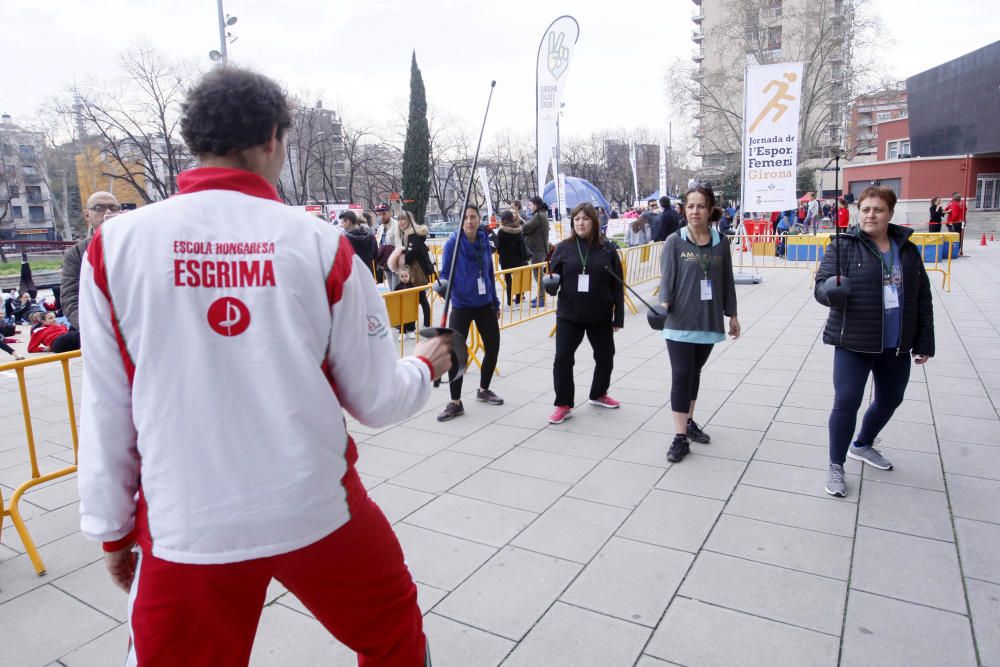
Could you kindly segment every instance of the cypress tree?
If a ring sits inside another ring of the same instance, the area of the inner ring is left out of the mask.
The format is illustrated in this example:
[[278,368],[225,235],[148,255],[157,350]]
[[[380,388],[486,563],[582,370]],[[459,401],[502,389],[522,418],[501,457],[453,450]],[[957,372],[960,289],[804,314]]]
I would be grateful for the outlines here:
[[430,140],[425,89],[421,73],[417,64],[414,50],[412,55],[408,122],[403,155],[402,172],[403,199],[410,201],[404,204],[404,208],[411,212],[418,224],[423,224],[430,195]]

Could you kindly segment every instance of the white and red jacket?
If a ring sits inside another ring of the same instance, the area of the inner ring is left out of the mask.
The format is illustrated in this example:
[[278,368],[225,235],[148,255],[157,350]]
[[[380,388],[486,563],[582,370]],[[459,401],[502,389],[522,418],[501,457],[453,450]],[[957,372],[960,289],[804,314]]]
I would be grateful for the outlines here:
[[365,494],[354,468],[357,452],[345,429],[344,410],[369,426],[383,426],[415,414],[430,396],[430,363],[413,357],[399,359],[389,333],[386,310],[368,271],[336,227],[283,205],[269,182],[246,171],[201,167],[179,175],[179,195],[106,222],[91,241],[81,272],[80,309],[83,357],[82,428],[79,461],[81,530],[88,538],[105,542],[105,549],[121,548],[134,537],[159,558],[180,563],[207,564],[234,562],[284,553],[313,543],[349,521],[351,500]]

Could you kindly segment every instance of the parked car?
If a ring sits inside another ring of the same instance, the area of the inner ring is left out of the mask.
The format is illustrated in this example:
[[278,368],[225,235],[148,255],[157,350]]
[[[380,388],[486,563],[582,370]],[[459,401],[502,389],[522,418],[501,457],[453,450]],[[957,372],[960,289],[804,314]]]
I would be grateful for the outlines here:
[[448,237],[453,232],[460,228],[460,224],[457,222],[437,222],[429,225],[428,229],[430,237],[434,238],[443,237]]

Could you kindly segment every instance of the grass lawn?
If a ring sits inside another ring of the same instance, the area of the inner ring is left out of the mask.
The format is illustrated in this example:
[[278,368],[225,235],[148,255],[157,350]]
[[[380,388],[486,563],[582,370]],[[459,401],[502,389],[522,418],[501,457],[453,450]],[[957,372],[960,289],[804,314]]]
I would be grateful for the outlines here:
[[[42,260],[29,262],[33,273],[37,272],[58,270],[62,265],[62,259],[58,260]],[[12,260],[5,264],[0,263],[0,276],[19,275],[21,266],[20,260]]]

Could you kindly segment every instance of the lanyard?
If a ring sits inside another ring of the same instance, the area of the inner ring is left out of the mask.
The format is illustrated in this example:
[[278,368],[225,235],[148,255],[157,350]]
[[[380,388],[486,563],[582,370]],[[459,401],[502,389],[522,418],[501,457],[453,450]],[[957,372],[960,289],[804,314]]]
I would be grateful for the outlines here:
[[584,255],[581,248],[579,238],[576,242],[577,245],[578,253],[580,257],[582,265],[582,273],[585,274],[587,273],[587,264],[589,257],[590,251],[590,247],[588,243],[588,252]]
[[882,265],[886,272],[886,277],[891,280],[893,275],[894,258],[893,245],[890,239],[890,247],[888,252],[889,256],[889,262],[886,264],[883,253],[879,250],[879,258]]
[[[707,256],[706,255],[702,247],[695,241],[693,243],[698,250],[699,258],[699,262],[703,269],[706,279],[709,279],[709,272],[712,262],[713,251],[710,245]],[[709,242],[711,244],[711,238]]]

